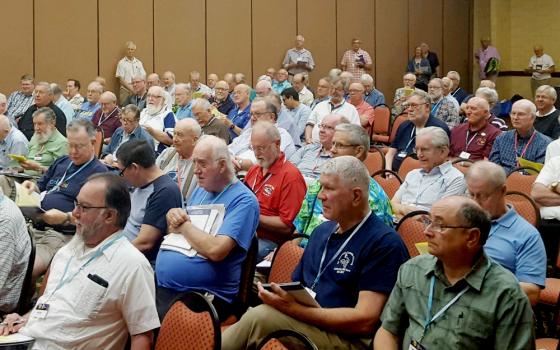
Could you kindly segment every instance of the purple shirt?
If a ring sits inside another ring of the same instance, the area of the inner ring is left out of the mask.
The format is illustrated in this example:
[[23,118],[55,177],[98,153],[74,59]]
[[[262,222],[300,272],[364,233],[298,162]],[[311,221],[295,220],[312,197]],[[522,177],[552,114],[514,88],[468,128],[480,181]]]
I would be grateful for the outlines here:
[[485,50],[482,47],[478,49],[476,53],[475,54],[475,58],[478,58],[479,64],[479,75],[480,79],[486,79],[485,68],[489,60],[493,57],[499,60],[500,61],[501,59],[499,54],[496,48],[492,46],[488,46]]

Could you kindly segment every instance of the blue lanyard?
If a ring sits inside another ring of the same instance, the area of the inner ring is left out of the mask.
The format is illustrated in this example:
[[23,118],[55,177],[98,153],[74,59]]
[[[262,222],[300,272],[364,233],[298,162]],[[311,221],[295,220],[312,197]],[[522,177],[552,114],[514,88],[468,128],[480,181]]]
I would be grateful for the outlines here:
[[113,245],[116,241],[123,237],[123,233],[119,233],[101,247],[95,251],[91,257],[73,274],[67,278],[65,278],[68,271],[70,265],[75,255],[75,254],[69,259],[65,267],[64,272],[57,286],[51,294],[47,300],[51,298],[54,294],[56,292],[65,285],[72,281],[80,272],[92,262],[101,256],[103,252]]
[[312,290],[314,290],[321,276],[340,254],[342,251],[357,232],[360,229],[370,216],[372,212],[370,211],[368,214],[358,225],[350,235],[343,243],[323,268],[323,264],[325,260],[329,242],[331,237],[335,234],[339,227],[339,225],[337,225],[333,233],[329,237],[325,245],[320,262],[317,275],[316,276],[311,287]]
[[413,128],[410,135],[410,139],[406,146],[405,145],[404,151],[408,153],[408,149],[413,141],[414,141],[416,136],[415,133],[416,127],[413,127]]
[[443,100],[443,98],[439,101],[432,107],[430,115],[435,117],[435,115],[436,115],[441,103]]
[[[221,196],[224,193],[233,185],[234,181],[232,181],[208,204],[215,204],[215,203]],[[205,200],[207,196],[208,193],[207,190],[202,199],[199,203],[199,205],[203,205],[202,204]]]
[[427,330],[428,326],[438,318],[444,314],[462,295],[466,293],[469,288],[469,284],[464,288],[450,301],[432,317],[431,314],[433,303],[433,296],[435,285],[435,277],[436,276],[432,275],[430,285],[430,290],[429,294],[427,307],[428,307],[427,313],[424,325],[424,332]]
[[73,164],[71,160],[63,175],[56,185],[48,191],[47,192],[47,193],[51,193],[59,190],[61,185],[65,180],[68,181],[71,179],[91,163],[94,159],[95,158],[92,158],[86,163],[81,166],[78,170],[73,173],[66,180],[66,176],[68,171]]

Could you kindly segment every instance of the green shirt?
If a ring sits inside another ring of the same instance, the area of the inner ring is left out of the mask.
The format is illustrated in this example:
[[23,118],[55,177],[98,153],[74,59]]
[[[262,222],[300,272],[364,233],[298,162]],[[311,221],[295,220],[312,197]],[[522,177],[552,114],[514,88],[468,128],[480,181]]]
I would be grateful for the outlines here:
[[[68,144],[67,140],[56,128],[53,133],[46,143],[41,145],[37,141],[36,135],[33,135],[29,143],[29,152],[27,158],[36,162],[42,166],[49,167],[58,157],[68,154]],[[26,170],[25,173],[31,175],[40,175],[40,173],[34,170]]]
[[[408,349],[412,339],[418,341],[428,349],[535,349],[533,313],[528,299],[520,287],[514,275],[498,264],[488,259],[484,254],[466,277],[452,286],[445,277],[441,263],[433,255],[422,255],[410,260],[401,266],[396,283],[382,314],[382,327],[394,335],[404,334],[403,349]],[[468,285],[468,290],[437,319],[429,325],[424,335],[424,326],[427,314],[431,276],[435,276],[435,287],[431,315],[432,317]]]

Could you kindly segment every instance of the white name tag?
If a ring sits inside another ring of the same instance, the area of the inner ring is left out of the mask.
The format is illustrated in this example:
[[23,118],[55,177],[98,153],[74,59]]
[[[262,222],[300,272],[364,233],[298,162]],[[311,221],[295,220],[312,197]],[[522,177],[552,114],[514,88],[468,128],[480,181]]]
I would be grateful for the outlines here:
[[463,159],[469,159],[471,155],[471,154],[465,151],[464,151],[460,153],[459,157]]

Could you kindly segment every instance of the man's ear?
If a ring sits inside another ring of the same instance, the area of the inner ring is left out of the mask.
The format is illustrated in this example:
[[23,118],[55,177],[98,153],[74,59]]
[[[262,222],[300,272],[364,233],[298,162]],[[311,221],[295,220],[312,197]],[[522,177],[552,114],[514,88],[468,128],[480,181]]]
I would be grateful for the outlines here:
[[483,246],[480,243],[481,239],[481,233],[479,229],[475,227],[476,228],[472,228],[468,229],[467,234],[467,247],[472,250],[475,249],[479,249],[477,248],[479,245]]

